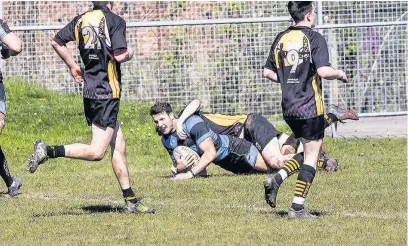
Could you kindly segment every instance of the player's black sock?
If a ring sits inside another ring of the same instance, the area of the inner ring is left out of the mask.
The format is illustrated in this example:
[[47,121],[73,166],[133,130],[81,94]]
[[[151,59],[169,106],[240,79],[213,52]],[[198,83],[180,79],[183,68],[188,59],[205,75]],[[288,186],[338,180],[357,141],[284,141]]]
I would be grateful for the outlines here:
[[290,176],[299,171],[304,159],[303,152],[295,155],[288,161],[285,164],[282,168],[282,169],[278,171],[278,173],[274,176],[276,181],[278,185],[281,185],[286,178]]
[[138,201],[134,192],[131,187],[130,188],[122,190],[124,199],[127,201],[129,201],[133,203],[136,203]]
[[47,156],[51,158],[65,157],[65,150],[64,146],[47,146]]
[[13,180],[10,174],[8,166],[7,161],[3,152],[0,146],[0,175],[6,184],[7,187],[9,187],[12,185],[13,181]]
[[325,123],[324,128],[326,128],[332,124],[333,123],[339,121],[339,119],[332,113],[328,113],[324,115],[324,117]]
[[292,208],[296,211],[302,210],[304,206],[304,202],[309,190],[314,178],[316,171],[313,167],[305,164],[301,166],[296,183],[295,195],[293,200],[292,203]]

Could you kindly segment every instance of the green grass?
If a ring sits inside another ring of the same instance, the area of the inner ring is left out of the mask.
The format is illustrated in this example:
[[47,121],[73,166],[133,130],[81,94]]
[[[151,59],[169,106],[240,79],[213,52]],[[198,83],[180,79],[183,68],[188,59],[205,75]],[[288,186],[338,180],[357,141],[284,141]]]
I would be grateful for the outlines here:
[[[167,179],[170,161],[157,136],[148,113],[149,104],[125,102],[121,105],[120,118],[127,141],[128,162],[134,186],[137,192],[145,197],[144,202],[158,209],[157,215],[143,215],[127,214],[120,212],[124,204],[121,197],[121,192],[111,168],[108,155],[100,162],[90,162],[64,159],[50,160],[33,174],[26,172],[26,161],[32,151],[32,141],[40,138],[51,144],[65,144],[75,142],[90,143],[90,131],[84,119],[81,98],[49,91],[17,81],[6,81],[8,108],[7,125],[1,137],[1,144],[10,165],[11,172],[22,177],[24,184],[17,198],[9,198],[4,194],[0,196],[0,245],[320,245],[406,245],[407,146],[406,139],[372,139],[326,140],[326,147],[330,155],[340,160],[341,169],[333,174],[318,172],[308,197],[306,206],[311,210],[323,214],[318,220],[290,220],[280,215],[290,206],[293,194],[295,178],[291,177],[281,188],[278,197],[277,213],[272,213],[263,200],[263,182],[266,175],[234,176],[215,166],[209,169],[210,177],[177,182]],[[0,188],[6,189],[2,182]]]

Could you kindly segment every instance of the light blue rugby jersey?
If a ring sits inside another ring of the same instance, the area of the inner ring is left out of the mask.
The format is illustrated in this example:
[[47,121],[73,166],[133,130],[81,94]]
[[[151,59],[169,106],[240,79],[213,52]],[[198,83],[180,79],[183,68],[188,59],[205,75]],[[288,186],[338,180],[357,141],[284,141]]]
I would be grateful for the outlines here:
[[200,117],[196,115],[191,115],[183,124],[183,128],[186,133],[188,137],[186,140],[178,140],[176,133],[166,136],[162,136],[162,144],[168,151],[172,160],[175,161],[173,154],[173,150],[178,146],[186,146],[190,148],[196,152],[201,156],[203,153],[203,151],[199,149],[198,145],[203,142],[206,138],[211,137],[213,141],[217,154],[214,162],[220,161],[226,157],[229,153],[229,149],[230,141],[227,135],[220,135],[214,132],[206,126],[204,120]]

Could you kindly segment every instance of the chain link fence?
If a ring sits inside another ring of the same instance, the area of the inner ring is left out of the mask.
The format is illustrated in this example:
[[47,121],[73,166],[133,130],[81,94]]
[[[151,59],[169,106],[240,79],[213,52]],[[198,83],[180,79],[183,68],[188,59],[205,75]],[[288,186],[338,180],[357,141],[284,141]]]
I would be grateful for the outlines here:
[[[281,114],[280,88],[262,77],[262,69],[274,37],[291,24],[286,7],[287,2],[194,2],[171,1],[165,2],[115,2],[113,10],[127,21],[128,26],[127,33],[128,45],[135,48],[135,59],[122,65],[123,75],[122,79],[123,99],[152,102],[156,100],[165,100],[180,108],[194,98],[201,98],[205,109],[222,113],[255,112],[268,116]],[[324,81],[324,96],[326,104],[337,104],[367,114],[398,114],[407,112],[408,52],[408,1],[380,2],[348,2],[318,2],[319,20],[317,28],[325,37],[328,42],[332,65],[345,70],[351,80],[349,84],[333,81]],[[47,1],[25,2],[7,2],[1,2],[2,17],[23,40],[23,51],[21,55],[5,62],[3,69],[6,77],[18,77],[51,89],[71,93],[80,93],[81,89],[74,83],[66,66],[57,56],[50,45],[50,40],[60,28],[77,15],[92,8],[91,2]],[[74,43],[67,46],[77,62],[81,62]]]

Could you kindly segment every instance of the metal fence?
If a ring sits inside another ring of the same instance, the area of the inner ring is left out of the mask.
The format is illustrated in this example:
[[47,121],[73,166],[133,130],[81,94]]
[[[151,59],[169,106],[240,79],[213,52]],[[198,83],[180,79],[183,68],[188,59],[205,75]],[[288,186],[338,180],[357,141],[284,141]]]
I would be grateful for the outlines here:
[[[201,98],[205,109],[222,113],[257,112],[266,115],[280,114],[280,88],[262,77],[262,69],[274,37],[291,24],[288,15],[285,2],[188,2],[174,1],[170,2],[115,2],[113,11],[124,18],[128,25],[127,33],[128,45],[135,48],[135,58],[122,66],[123,76],[122,80],[123,98],[150,102],[161,99],[181,107],[193,98]],[[317,28],[325,37],[328,42],[333,67],[344,69],[351,80],[349,84],[333,81],[324,81],[324,96],[326,104],[334,103],[364,114],[407,114],[408,52],[408,1],[380,2],[317,2],[319,21]],[[90,2],[59,2],[53,1],[15,2],[1,2],[3,18],[22,39],[24,43],[22,54],[5,62],[3,70],[7,77],[17,77],[55,90],[80,94],[80,89],[73,81],[66,66],[57,56],[50,46],[50,38],[75,16],[92,8]],[[74,43],[68,46],[76,61],[80,62]]]

